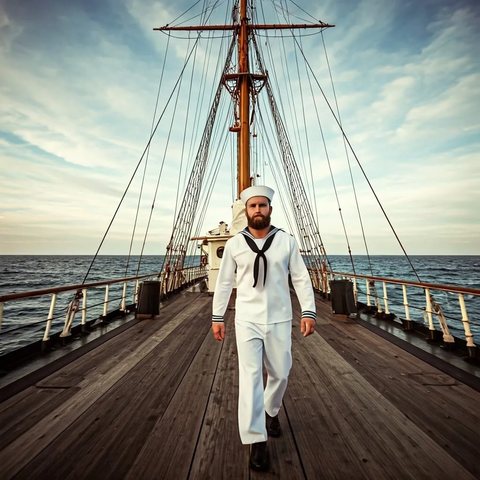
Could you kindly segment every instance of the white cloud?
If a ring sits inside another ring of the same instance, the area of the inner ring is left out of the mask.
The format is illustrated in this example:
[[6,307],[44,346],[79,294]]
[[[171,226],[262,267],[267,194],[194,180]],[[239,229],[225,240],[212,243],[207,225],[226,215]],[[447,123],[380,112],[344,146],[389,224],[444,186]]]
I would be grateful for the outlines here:
[[[9,16],[0,8],[2,75],[0,82],[0,112],[4,135],[0,137],[0,165],[8,174],[0,180],[1,232],[2,252],[91,253],[106,228],[148,138],[167,37],[151,28],[167,23],[182,13],[177,4],[150,1],[128,0],[124,4],[129,15],[119,32],[109,29],[108,18],[94,20],[81,12],[72,19],[72,32],[89,31],[89,41],[80,42],[74,34],[60,38],[53,48],[42,48],[42,38],[29,43],[20,20]],[[345,129],[381,200],[412,253],[423,253],[433,236],[438,242],[437,253],[479,253],[474,237],[478,229],[478,146],[473,137],[478,134],[480,68],[471,41],[479,38],[474,17],[468,8],[437,9],[418,39],[393,48],[390,43],[400,31],[397,21],[403,3],[366,0],[345,5],[333,1],[321,6],[304,3],[304,7],[323,20],[337,23],[337,28],[324,33]],[[321,226],[331,253],[344,253],[338,212],[304,67],[300,62],[302,94],[308,108],[302,111],[292,40],[285,40],[291,78],[298,87],[276,99],[284,112],[297,158],[306,162],[300,169],[309,175],[312,159],[315,185]],[[153,253],[162,253],[172,222],[179,162],[184,149],[184,165],[191,165],[197,148],[183,147],[183,125],[171,138],[152,227]],[[357,249],[362,248],[342,139],[336,133],[313,79],[315,97],[327,141],[336,140],[328,149],[343,211]],[[377,253],[400,253],[351,156],[364,222]],[[197,79],[189,93],[190,67],[186,70],[177,107],[178,125],[188,117],[187,142],[193,135],[193,124],[203,126],[213,91],[209,86],[203,102]],[[124,253],[130,237],[142,172],[142,166],[109,237],[106,253]],[[174,96],[150,155],[143,215],[139,224],[139,233],[146,224],[170,125]],[[189,42],[172,39],[159,103],[164,106],[188,53]],[[213,228],[219,220],[230,221],[231,181],[222,173],[216,187],[204,228]],[[218,78],[217,65],[222,63],[227,39],[211,53],[202,41],[195,56],[196,80],[204,70],[208,84]],[[301,39],[308,57],[335,109],[319,36]],[[273,83],[285,84],[280,68],[285,61],[282,40],[271,36],[265,58]],[[258,128],[258,142],[275,140],[273,133]],[[287,225],[277,202],[275,224]],[[228,98],[221,107],[232,112],[232,103]],[[260,161],[271,161],[258,146]],[[303,129],[309,132],[310,158]],[[264,180],[274,182],[268,166]],[[297,124],[292,116],[294,106],[300,118]],[[212,141],[212,152],[217,150],[217,141]],[[52,30],[50,43],[57,38]],[[223,166],[229,171],[228,157]],[[463,234],[453,236],[454,228]],[[233,147],[226,156],[235,155]]]

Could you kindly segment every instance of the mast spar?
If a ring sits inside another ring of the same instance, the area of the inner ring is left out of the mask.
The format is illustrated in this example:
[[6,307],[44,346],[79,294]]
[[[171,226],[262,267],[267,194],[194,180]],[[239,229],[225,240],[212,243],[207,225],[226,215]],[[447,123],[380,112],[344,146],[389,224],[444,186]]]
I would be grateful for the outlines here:
[[[322,22],[311,24],[251,24],[248,15],[248,0],[240,0],[240,21],[231,25],[217,25],[173,27],[167,26],[153,29],[161,31],[210,31],[215,30],[222,31],[231,30],[237,35],[238,47],[238,67],[237,74],[224,75],[223,84],[238,103],[239,113],[238,123],[232,131],[237,132],[237,199],[243,190],[251,185],[250,164],[250,114],[251,96],[258,93],[267,80],[267,75],[256,75],[250,71],[249,58],[249,40],[256,30],[270,30],[320,28],[322,29],[335,26]],[[231,89],[226,84],[235,80],[235,88]],[[257,81],[261,81],[261,87],[255,86]],[[253,8],[255,0],[250,0]]]
[[247,6],[247,0],[241,0],[240,9],[240,33],[238,39],[238,49],[239,61],[238,70],[239,76],[238,80],[240,96],[239,104],[240,114],[240,130],[238,134],[238,139],[239,143],[238,150],[238,159],[237,198],[239,198],[241,192],[251,184],[250,177],[250,129],[249,124],[250,102],[250,87],[248,53],[248,29]]

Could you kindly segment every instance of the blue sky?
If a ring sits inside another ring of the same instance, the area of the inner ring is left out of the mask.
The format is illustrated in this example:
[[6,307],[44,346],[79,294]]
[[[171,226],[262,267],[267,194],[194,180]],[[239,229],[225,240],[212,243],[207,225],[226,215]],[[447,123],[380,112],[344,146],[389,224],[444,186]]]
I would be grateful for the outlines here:
[[[147,0],[90,1],[34,0],[0,0],[0,254],[94,254],[149,136],[167,37],[151,28],[167,24],[190,7],[186,1],[172,3]],[[344,129],[409,254],[480,254],[480,28],[480,4],[476,1],[379,1],[296,1],[315,18],[337,25],[324,34]],[[185,165],[179,175],[183,133],[172,133],[169,152],[163,152],[170,125],[166,123],[160,130],[152,150],[134,251],[139,253],[163,156],[165,160],[146,250],[148,254],[163,254],[173,221],[177,178],[184,185]],[[312,200],[315,196],[317,216],[327,253],[344,255],[347,251],[328,167],[323,154],[313,107],[305,112],[310,142],[305,169],[313,159],[313,172],[306,184]],[[317,88],[315,94],[327,138],[334,141],[329,153],[353,253],[365,253],[342,142],[336,137]],[[352,168],[370,254],[401,254],[399,248],[356,166]],[[141,180],[141,169],[101,252],[105,254],[127,254]],[[201,233],[229,219],[232,198],[229,156],[234,155],[230,141]],[[171,40],[159,105],[166,101],[193,40]],[[308,59],[328,98],[333,98],[320,35],[301,38]],[[285,61],[294,80],[296,68],[291,38],[271,52],[274,64],[265,63],[281,84],[286,75],[276,72]],[[209,61],[205,76],[215,81],[216,59],[202,43],[195,61],[198,72]],[[283,99],[287,126],[299,129],[297,144],[304,144],[302,127],[291,123],[289,111],[300,100],[298,90]],[[270,158],[260,158],[261,181],[276,188]],[[289,228],[278,201],[274,205],[274,224]],[[219,2],[211,21],[220,22],[228,11],[226,2]],[[180,114],[186,116],[187,78],[178,101]],[[288,5],[291,12],[303,18],[310,18],[292,3],[283,1],[276,5]],[[226,122],[232,105],[224,101],[221,120]],[[199,116],[209,109],[210,87]],[[219,52],[224,52],[227,44],[217,40]],[[195,156],[188,146],[182,156]],[[266,11],[271,2],[263,1]]]

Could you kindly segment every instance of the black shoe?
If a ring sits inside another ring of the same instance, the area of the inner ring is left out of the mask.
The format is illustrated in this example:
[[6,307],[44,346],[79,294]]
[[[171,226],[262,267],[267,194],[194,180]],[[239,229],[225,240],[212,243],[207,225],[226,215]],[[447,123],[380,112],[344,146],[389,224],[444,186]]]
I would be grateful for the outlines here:
[[251,469],[259,471],[264,471],[268,470],[269,466],[269,454],[267,448],[267,442],[260,442],[252,444],[252,449],[251,451],[249,464]]
[[274,437],[279,437],[281,434],[281,428],[278,416],[278,413],[275,417],[270,417],[267,412],[266,416],[267,418],[267,432],[269,436]]

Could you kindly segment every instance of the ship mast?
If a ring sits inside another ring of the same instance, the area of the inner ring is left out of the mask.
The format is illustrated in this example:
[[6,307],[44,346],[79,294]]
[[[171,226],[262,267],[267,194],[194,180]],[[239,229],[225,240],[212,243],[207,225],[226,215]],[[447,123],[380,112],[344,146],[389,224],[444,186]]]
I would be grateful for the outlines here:
[[239,76],[238,80],[240,95],[239,105],[240,123],[240,130],[238,134],[239,145],[238,148],[238,167],[237,190],[238,197],[243,190],[251,185],[250,174],[250,128],[249,124],[250,104],[250,85],[249,72],[248,49],[248,35],[247,0],[241,0],[240,7],[240,31],[238,39],[238,53],[239,59],[238,70]]
[[[267,76],[250,73],[249,56],[249,40],[256,30],[279,30],[286,29],[290,30],[299,29],[318,28],[322,29],[335,26],[322,22],[307,24],[251,24],[248,15],[248,2],[253,10],[255,0],[240,0],[240,21],[229,25],[214,25],[173,27],[167,26],[159,28],[153,30],[166,31],[225,31],[232,30],[237,37],[238,47],[238,65],[237,74],[224,74],[223,83],[238,104],[238,117],[237,122],[231,131],[237,132],[237,199],[243,190],[251,185],[250,154],[250,99],[252,95],[256,95],[261,88],[255,87],[255,83],[264,84],[267,80]],[[235,81],[235,88],[228,88],[227,83]]]

